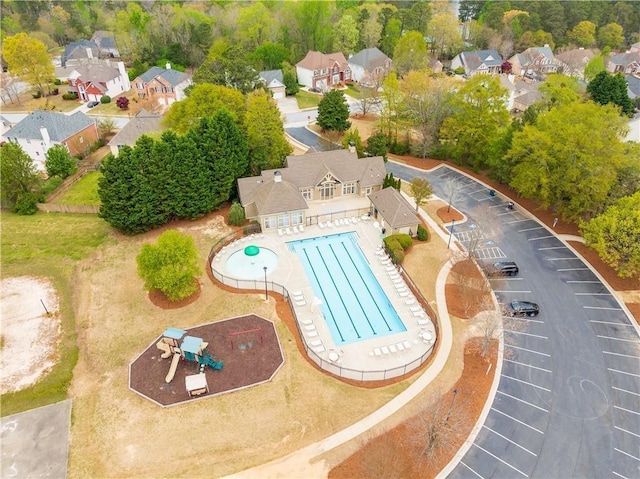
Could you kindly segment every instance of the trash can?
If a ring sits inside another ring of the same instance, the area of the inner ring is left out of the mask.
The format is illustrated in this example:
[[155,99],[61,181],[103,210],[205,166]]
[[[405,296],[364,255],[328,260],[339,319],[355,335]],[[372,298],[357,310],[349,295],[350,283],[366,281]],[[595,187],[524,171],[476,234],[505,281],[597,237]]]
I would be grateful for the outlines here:
[[489,191],[489,196],[494,197],[495,195],[495,190],[491,189]]

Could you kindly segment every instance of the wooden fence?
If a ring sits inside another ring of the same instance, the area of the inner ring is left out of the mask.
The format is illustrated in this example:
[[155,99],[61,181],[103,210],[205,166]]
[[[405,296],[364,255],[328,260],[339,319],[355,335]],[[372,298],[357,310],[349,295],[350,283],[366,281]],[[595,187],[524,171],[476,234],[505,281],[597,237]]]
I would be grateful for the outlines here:
[[92,205],[70,205],[62,204],[44,203],[46,204],[38,203],[37,206],[38,210],[44,212],[67,213],[93,214],[97,214],[99,212],[100,206]]

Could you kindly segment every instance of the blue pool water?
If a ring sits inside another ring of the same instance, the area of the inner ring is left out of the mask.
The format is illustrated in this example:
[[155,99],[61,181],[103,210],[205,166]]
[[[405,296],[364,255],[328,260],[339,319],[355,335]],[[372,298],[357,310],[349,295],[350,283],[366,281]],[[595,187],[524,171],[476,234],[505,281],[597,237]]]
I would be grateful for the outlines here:
[[290,250],[298,254],[315,295],[322,301],[320,308],[336,345],[342,345],[406,331],[406,328],[373,273],[357,242],[357,235],[353,232],[300,240],[287,243]]

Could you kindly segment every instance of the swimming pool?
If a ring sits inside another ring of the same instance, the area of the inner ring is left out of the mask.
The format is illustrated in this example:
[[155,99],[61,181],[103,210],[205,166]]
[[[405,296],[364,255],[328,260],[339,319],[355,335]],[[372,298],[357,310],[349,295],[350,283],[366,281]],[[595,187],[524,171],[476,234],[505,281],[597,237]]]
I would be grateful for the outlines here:
[[289,249],[298,255],[311,285],[314,293],[321,301],[320,308],[336,345],[342,345],[406,331],[405,326],[375,277],[357,242],[357,234],[352,232],[306,239],[287,243]]

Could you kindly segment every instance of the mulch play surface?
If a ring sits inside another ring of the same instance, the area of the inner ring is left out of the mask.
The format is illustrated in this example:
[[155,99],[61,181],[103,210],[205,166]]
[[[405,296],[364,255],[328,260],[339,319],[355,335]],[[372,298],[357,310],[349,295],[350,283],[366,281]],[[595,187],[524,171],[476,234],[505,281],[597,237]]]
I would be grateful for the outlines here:
[[[207,351],[218,361],[223,361],[224,365],[221,370],[205,369],[209,392],[205,397],[261,383],[269,380],[283,363],[284,359],[273,323],[255,314],[220,321],[188,329],[187,335],[201,338],[208,343]],[[146,350],[130,366],[130,387],[140,394],[164,406],[172,405],[181,402],[191,400],[185,388],[185,376],[199,373],[199,365],[195,362],[180,360],[173,380],[167,385],[165,378],[169,370],[172,358],[161,359],[162,352],[155,345],[162,338],[161,333]],[[235,336],[233,349],[231,348],[230,333],[248,330],[262,328],[262,332],[256,332]]]

